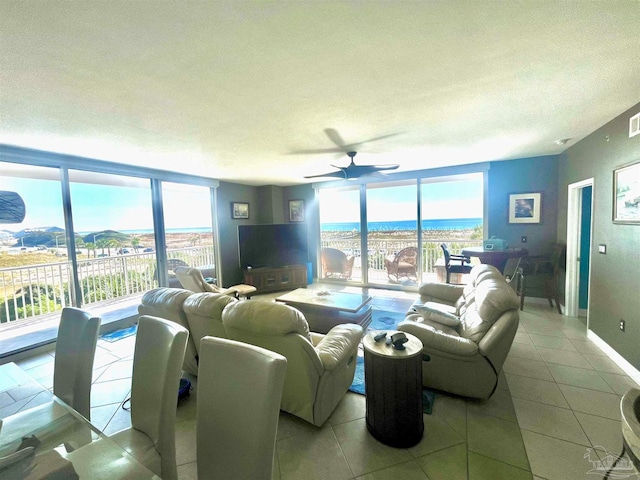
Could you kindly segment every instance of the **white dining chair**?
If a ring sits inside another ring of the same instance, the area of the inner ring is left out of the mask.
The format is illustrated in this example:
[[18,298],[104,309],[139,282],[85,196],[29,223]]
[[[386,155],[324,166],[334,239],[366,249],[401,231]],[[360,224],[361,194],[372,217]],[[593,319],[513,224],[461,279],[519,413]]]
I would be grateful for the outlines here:
[[266,349],[248,344],[216,337],[207,336],[201,340],[197,398],[197,469],[199,480],[218,480],[271,479],[279,412],[287,362],[284,356]]
[[175,423],[181,368],[189,335],[187,329],[173,322],[156,317],[142,315],[139,320],[134,351],[131,398],[131,427],[114,434],[112,438],[139,461],[164,480],[177,480],[175,444]]
[[57,338],[55,352],[53,388],[53,393],[73,408],[90,421],[90,403],[93,367],[99,329],[101,321],[100,317],[93,316],[88,312],[74,307],[65,307],[62,312]]

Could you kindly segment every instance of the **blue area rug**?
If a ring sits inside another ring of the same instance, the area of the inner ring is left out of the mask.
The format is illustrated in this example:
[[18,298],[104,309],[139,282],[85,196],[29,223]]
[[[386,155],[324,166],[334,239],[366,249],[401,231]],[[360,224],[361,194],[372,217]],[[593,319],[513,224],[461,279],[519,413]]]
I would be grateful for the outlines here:
[[135,324],[126,328],[113,331],[104,334],[100,336],[100,339],[104,340],[108,342],[115,342],[122,339],[136,334],[137,328],[137,324]]
[[[404,319],[405,314],[401,313],[375,310],[374,309],[372,321],[367,331],[384,330],[393,330],[397,329],[397,325]],[[360,350],[357,358],[355,376],[352,384],[349,390],[360,395],[365,395],[364,359],[362,350]],[[423,388],[423,412],[431,415],[435,398],[435,393],[427,388]]]

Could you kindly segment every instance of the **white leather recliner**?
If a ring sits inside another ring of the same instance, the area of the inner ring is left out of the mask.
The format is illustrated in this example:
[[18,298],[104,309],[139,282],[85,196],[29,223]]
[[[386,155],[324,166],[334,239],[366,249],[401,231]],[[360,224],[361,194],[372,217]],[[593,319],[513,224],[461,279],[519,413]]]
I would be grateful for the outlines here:
[[234,303],[227,306],[222,313],[222,319],[227,338],[262,347],[280,354],[287,358],[287,368],[282,398],[281,409],[320,427],[327,419],[346,393],[353,380],[356,364],[357,349],[363,333],[362,327],[354,324],[344,324],[334,327],[325,335],[309,332],[308,325],[302,313],[294,308],[280,303],[250,301]]
[[423,353],[431,359],[423,362],[422,374],[424,386],[479,399],[488,399],[496,389],[499,373],[510,349],[518,327],[519,319],[519,301],[515,292],[502,275],[495,267],[483,264],[472,267],[466,286],[426,282],[419,287],[420,297],[410,309],[404,321],[399,324],[398,330],[413,334],[423,342]]
[[[149,291],[144,294],[138,309],[139,314],[163,318],[177,323],[189,331],[189,326],[183,308],[184,301],[193,293],[187,290],[165,287],[161,287]],[[196,376],[198,372],[197,357],[197,351],[191,335],[189,335],[185,354],[182,369],[186,372]]]
[[232,297],[227,294],[206,292],[192,294],[184,301],[183,308],[187,320],[190,337],[193,341],[196,349],[197,355],[200,355],[200,343],[202,338],[206,336],[212,336],[222,338],[226,338],[225,332],[222,322],[222,312],[226,306],[237,301]]

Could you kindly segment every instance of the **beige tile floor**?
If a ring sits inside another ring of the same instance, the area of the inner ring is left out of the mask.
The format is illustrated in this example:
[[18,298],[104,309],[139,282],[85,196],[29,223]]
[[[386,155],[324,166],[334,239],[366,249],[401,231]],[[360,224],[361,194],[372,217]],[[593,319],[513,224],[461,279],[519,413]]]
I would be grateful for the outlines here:
[[[517,336],[503,369],[497,391],[488,402],[478,402],[444,394],[437,395],[433,415],[424,415],[425,433],[421,443],[409,449],[395,449],[379,443],[367,431],[365,423],[365,398],[349,392],[323,427],[318,428],[286,413],[281,413],[277,437],[277,452],[273,478],[282,480],[305,479],[431,479],[602,479],[603,473],[593,462],[609,453],[617,455],[622,447],[619,407],[621,395],[636,384],[593,343],[587,339],[585,326],[579,319],[563,317],[543,303],[526,303]],[[100,340],[97,348],[92,393],[92,421],[108,435],[130,425],[130,415],[119,406],[129,394],[135,336],[112,343]],[[176,431],[177,457],[180,480],[196,479],[195,417],[197,396],[193,393],[178,406]],[[48,387],[52,387],[53,353],[42,353],[16,363]],[[405,312],[415,296],[375,289],[373,304],[376,309]],[[616,478],[640,478],[636,471],[629,471]]]

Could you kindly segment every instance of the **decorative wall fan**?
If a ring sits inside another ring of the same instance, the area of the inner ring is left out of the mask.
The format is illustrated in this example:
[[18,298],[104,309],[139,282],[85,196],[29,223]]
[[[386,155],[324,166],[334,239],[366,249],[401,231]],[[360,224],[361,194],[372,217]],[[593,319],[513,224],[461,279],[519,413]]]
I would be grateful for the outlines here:
[[343,179],[356,179],[365,176],[377,175],[380,172],[398,169],[399,165],[359,165],[355,164],[354,159],[357,153],[355,147],[368,143],[397,135],[395,133],[372,138],[365,141],[350,144],[346,144],[340,135],[335,129],[328,128],[324,130],[328,137],[337,146],[332,148],[311,150],[305,150],[294,152],[300,154],[336,153],[341,152],[345,153],[350,159],[349,166],[343,167],[331,164],[331,166],[339,170],[322,174],[306,176],[303,178],[309,178],[332,177]]

